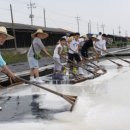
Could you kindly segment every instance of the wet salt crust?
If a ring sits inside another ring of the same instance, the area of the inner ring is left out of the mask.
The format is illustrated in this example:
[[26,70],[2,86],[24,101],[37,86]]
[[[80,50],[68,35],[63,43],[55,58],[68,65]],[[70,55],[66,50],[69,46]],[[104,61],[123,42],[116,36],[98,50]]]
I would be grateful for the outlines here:
[[[54,130],[106,130],[130,130],[130,93],[129,95],[130,89],[129,83],[130,79],[130,70],[129,65],[121,61],[115,60],[119,62],[126,67],[119,69],[113,64],[108,61],[104,61],[102,64],[106,65],[108,73],[93,80],[88,81],[71,86],[61,87],[57,86],[51,87],[53,86],[46,86],[48,87],[57,89],[59,91],[67,93],[72,94],[78,95],[78,99],[77,103],[73,112],[68,111],[69,104],[65,101],[58,97],[49,93],[47,93],[43,90],[33,90],[33,94],[40,94],[41,96],[34,101],[38,102],[41,109],[44,108],[52,110],[51,107],[57,110],[66,110],[59,112],[50,114],[52,120],[45,118],[46,119],[35,118],[31,116],[24,115],[23,118],[24,120],[20,121],[16,120],[12,122],[10,121],[4,122],[0,122],[0,129],[8,130],[12,129],[17,130]],[[32,86],[24,87],[27,89],[20,90],[15,92],[11,92],[7,95],[6,93],[5,97],[10,95],[16,97],[21,94],[21,96],[32,94]]]

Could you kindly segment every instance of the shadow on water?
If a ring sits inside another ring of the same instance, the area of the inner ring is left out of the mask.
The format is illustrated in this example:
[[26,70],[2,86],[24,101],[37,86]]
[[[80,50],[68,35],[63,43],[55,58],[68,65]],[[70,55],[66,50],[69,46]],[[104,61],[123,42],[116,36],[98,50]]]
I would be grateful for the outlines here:
[[[48,109],[43,106],[40,109],[40,104],[38,100],[40,97],[40,95],[38,95],[34,94],[36,95],[20,96],[14,96],[4,97],[0,97],[0,106],[2,107],[2,111],[0,111],[0,122],[4,122],[17,121],[32,120],[38,119],[51,120],[53,119],[53,115],[57,113],[68,111],[67,108],[59,108],[55,109],[51,108]],[[44,99],[43,97],[43,101],[44,103]]]

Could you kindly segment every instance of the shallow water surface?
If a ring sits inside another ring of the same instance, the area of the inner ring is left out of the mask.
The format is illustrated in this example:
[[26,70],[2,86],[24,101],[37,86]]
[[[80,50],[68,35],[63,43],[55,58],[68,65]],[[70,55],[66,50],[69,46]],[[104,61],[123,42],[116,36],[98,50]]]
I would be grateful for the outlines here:
[[[78,96],[78,100],[76,104],[73,112],[69,112],[70,104],[63,99],[59,97],[37,88],[33,86],[28,86],[26,85],[15,90],[9,90],[4,91],[3,97],[1,98],[0,105],[3,106],[3,110],[0,113],[0,129],[4,129],[7,130],[12,129],[17,130],[15,129],[22,130],[22,129],[38,130],[80,130],[130,130],[130,84],[129,86],[130,78],[130,67],[126,63],[116,60],[114,60],[126,66],[123,68],[119,69],[112,63],[108,61],[104,61],[102,64],[106,66],[108,72],[106,74],[99,77],[93,80],[86,81],[83,83],[79,83],[75,85],[45,85],[45,87],[67,94],[76,95]],[[4,111],[9,113],[6,113],[6,117],[3,113]],[[7,116],[14,118],[8,119]],[[10,110],[15,110],[10,113]],[[4,118],[6,118],[7,120],[3,121]],[[10,105],[11,103],[11,107],[7,107]],[[1,115],[4,117],[1,119]]]

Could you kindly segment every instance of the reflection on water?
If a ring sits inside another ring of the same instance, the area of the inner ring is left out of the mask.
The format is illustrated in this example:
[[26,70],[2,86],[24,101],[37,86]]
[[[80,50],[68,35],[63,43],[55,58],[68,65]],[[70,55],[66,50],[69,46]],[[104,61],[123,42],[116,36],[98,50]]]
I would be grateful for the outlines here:
[[[38,100],[40,97],[40,95],[30,95],[28,96],[18,96],[0,97],[0,106],[3,108],[1,112],[0,110],[0,122],[11,121],[20,121],[28,119],[28,120],[31,119],[31,120],[34,119],[42,119],[51,120],[53,119],[53,115],[57,113],[66,111],[66,109],[46,109],[45,107],[45,110],[43,106],[41,109],[38,101]],[[42,99],[44,103],[44,99],[42,95]]]
[[[130,87],[129,83],[130,79],[130,69],[128,64],[118,60],[119,63],[124,65],[124,68],[117,69],[117,66],[107,61],[104,63],[106,66],[108,72],[106,74],[99,77],[95,79],[73,85],[61,85],[53,84],[55,85],[44,84],[45,87],[49,88],[62,93],[72,95],[77,95],[78,99],[73,112],[72,113],[68,111],[69,105],[67,102],[60,97],[49,94],[51,93],[46,93],[41,89],[36,92],[30,92],[30,90],[33,91],[32,87],[24,87],[22,91],[22,89],[16,91],[12,91],[10,94],[0,98],[0,106],[4,107],[0,114],[0,122],[5,121],[18,121],[29,120],[33,120],[34,122],[30,124],[28,122],[21,125],[19,123],[18,125],[14,123],[14,127],[11,122],[9,125],[11,129],[15,129],[16,127],[23,126],[20,130],[23,129],[28,130],[34,130],[32,129],[41,130],[41,129],[48,130],[90,130],[130,130]],[[5,127],[0,125],[0,129],[3,129]]]

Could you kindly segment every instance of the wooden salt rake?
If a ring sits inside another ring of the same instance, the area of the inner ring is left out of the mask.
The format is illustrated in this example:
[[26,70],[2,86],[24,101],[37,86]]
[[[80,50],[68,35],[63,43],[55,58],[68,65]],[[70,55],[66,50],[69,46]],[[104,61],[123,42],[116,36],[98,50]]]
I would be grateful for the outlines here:
[[79,65],[68,59],[67,59],[63,56],[60,56],[63,58],[67,60],[74,65],[77,67],[80,67],[85,70],[94,75],[94,77],[99,77],[97,76],[101,75],[88,69],[84,67]]
[[55,91],[47,88],[38,84],[31,82],[20,77],[15,77],[18,79],[28,84],[30,84],[42,89],[43,89],[49,92],[61,97],[71,104],[70,112],[71,111],[73,111],[75,105],[78,97],[76,96],[69,95],[65,95],[61,93]]
[[[94,46],[104,52],[117,58],[125,62],[130,64],[130,61],[128,61],[119,57],[118,57],[115,55],[100,48],[96,46]],[[117,63],[112,61],[112,62],[116,64],[120,67],[124,66],[122,65]],[[107,59],[111,61],[111,60],[107,58]]]

